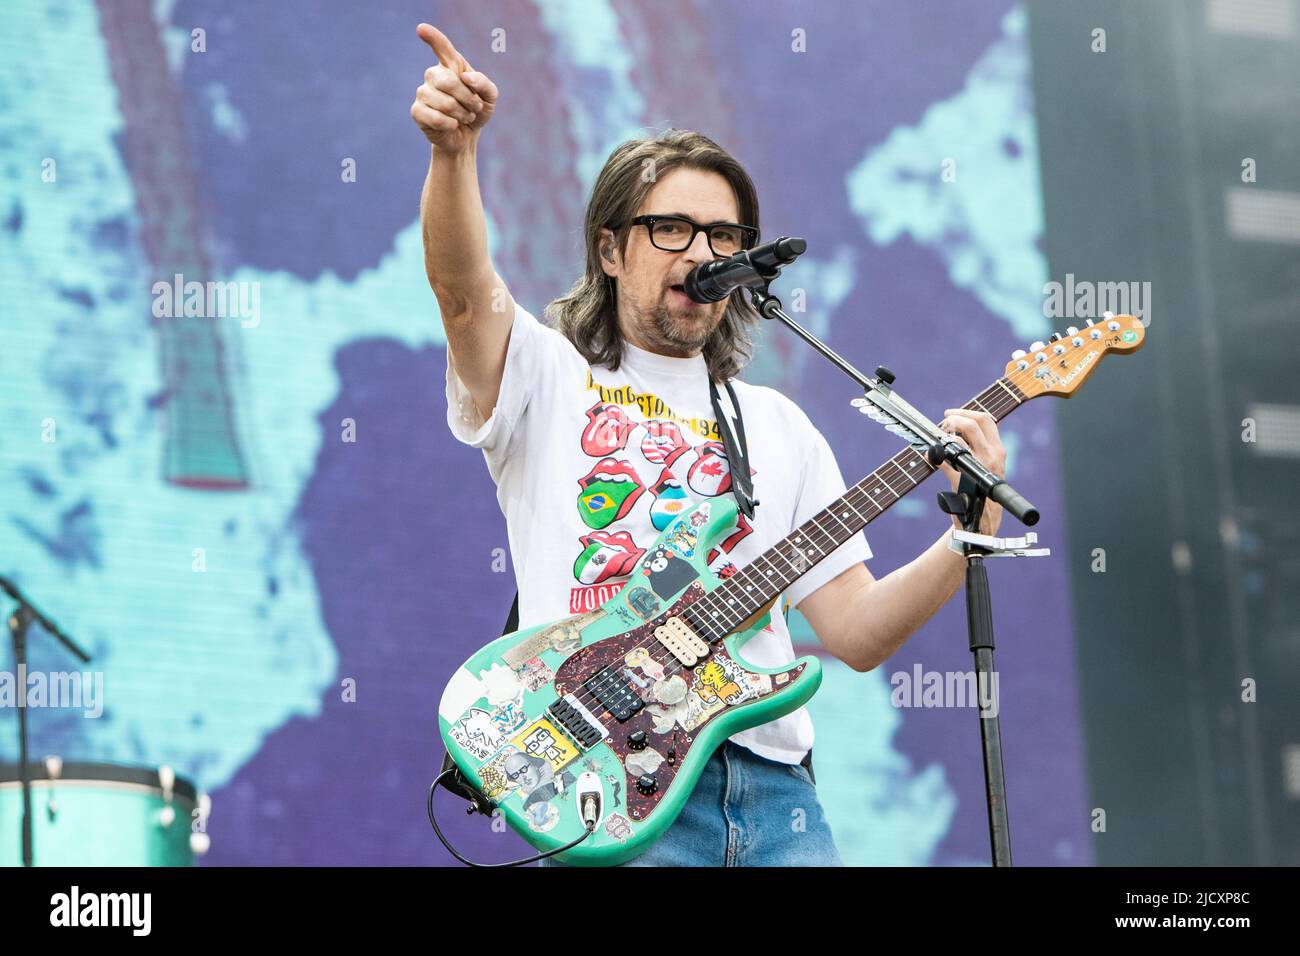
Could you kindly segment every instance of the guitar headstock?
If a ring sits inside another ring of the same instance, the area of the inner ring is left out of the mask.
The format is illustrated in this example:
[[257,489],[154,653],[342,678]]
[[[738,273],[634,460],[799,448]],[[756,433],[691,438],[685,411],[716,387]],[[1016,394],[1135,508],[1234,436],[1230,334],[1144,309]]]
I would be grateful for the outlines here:
[[1021,391],[1027,399],[1043,395],[1069,396],[1082,385],[1106,354],[1135,352],[1144,344],[1146,330],[1141,321],[1132,315],[1112,315],[1108,313],[1098,322],[1089,320],[1084,328],[1068,327],[1064,333],[1057,332],[1045,343],[1036,341],[1026,350],[1017,350],[1006,367],[1005,377]]

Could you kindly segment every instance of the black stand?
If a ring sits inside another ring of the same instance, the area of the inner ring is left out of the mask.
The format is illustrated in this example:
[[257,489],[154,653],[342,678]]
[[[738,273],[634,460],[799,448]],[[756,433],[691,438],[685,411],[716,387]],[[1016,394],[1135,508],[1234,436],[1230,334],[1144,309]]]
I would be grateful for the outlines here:
[[[974,657],[977,697],[980,704],[979,719],[993,867],[1012,866],[1004,770],[1000,734],[999,707],[991,716],[985,713],[983,688],[994,688],[994,636],[989,585],[983,552],[977,547],[966,545],[966,598],[970,649]],[[941,492],[938,497],[942,511],[958,518],[967,532],[977,533],[986,499],[963,474],[958,492]]]
[[19,777],[23,800],[22,829],[22,864],[26,867],[33,866],[33,849],[30,770],[28,759],[28,734],[26,714],[26,641],[28,626],[35,621],[62,643],[85,664],[91,658],[24,597],[17,587],[4,578],[0,578],[0,588],[18,603],[18,607],[11,613],[7,620],[13,643],[17,679],[19,738]]
[[940,509],[962,521],[964,531],[954,533],[950,548],[967,559],[966,588],[969,646],[974,657],[977,693],[980,705],[980,726],[993,866],[1010,866],[1012,862],[999,718],[1000,708],[988,707],[994,701],[984,692],[998,693],[994,678],[994,633],[985,557],[1033,557],[1047,555],[1049,550],[1029,548],[1037,539],[1033,532],[1020,539],[1005,539],[979,534],[977,530],[987,498],[964,473],[956,492],[941,492],[938,496]]

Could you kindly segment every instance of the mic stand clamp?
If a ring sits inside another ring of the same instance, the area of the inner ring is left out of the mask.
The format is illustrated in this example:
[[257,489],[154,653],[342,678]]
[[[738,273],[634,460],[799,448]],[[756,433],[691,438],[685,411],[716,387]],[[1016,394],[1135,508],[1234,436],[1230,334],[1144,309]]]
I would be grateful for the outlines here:
[[986,558],[991,557],[1034,557],[1047,556],[1051,553],[1049,548],[1030,548],[1037,540],[1037,534],[1031,531],[1018,538],[1000,538],[994,536],[953,530],[948,549],[964,556],[975,555]]

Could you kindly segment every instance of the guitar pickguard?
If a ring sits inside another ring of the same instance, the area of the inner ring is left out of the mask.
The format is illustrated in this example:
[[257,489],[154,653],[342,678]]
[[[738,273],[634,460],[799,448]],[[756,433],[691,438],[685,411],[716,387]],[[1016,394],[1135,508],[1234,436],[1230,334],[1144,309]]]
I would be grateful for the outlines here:
[[[805,665],[796,663],[786,670],[773,674],[750,671],[732,657],[721,643],[713,645],[706,657],[689,667],[666,655],[653,630],[665,619],[673,617],[705,595],[703,587],[696,581],[657,619],[582,648],[562,664],[555,676],[555,693],[559,698],[571,693],[582,699],[584,682],[593,674],[611,671],[632,687],[644,706],[623,722],[608,718],[604,724],[610,734],[603,739],[623,769],[629,814],[632,820],[645,820],[668,790],[696,740],[699,730],[725,710],[766,698],[801,674]],[[655,777],[655,790],[647,795],[636,787],[642,775]],[[645,735],[640,747],[629,742],[638,731]]]

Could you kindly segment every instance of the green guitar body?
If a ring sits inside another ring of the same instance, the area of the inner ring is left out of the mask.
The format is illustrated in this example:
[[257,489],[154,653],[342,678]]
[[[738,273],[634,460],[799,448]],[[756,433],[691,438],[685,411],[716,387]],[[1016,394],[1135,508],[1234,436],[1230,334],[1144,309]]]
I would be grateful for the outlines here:
[[[725,582],[707,568],[709,551],[736,528],[737,506],[731,495],[712,497],[673,519],[639,563],[624,588],[593,611],[507,634],[482,648],[455,672],[440,701],[439,728],[448,752],[461,771],[514,830],[541,852],[564,846],[584,833],[578,793],[597,787],[600,795],[599,818],[593,835],[555,858],[575,865],[615,865],[641,854],[669,828],[683,807],[710,756],[729,736],[792,712],[810,699],[823,679],[819,661],[809,655],[777,670],[754,667],[740,656],[744,643],[770,623],[770,607],[747,628],[713,642],[702,623],[713,615],[706,596]],[[681,614],[690,607],[701,640],[689,641],[699,656],[664,643],[681,634]]]

